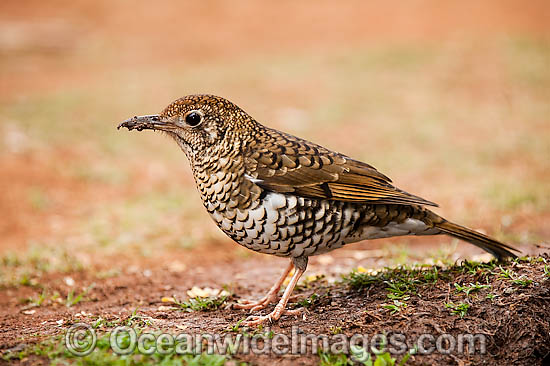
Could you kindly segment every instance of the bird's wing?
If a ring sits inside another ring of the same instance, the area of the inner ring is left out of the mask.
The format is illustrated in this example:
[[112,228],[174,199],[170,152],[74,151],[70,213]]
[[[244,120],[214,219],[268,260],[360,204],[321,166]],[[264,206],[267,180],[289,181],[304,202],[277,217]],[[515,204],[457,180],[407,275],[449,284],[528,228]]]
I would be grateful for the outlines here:
[[420,197],[408,193],[393,186],[390,179],[369,165],[332,151],[310,142],[272,129],[267,129],[266,134],[255,143],[249,146],[249,150],[245,158],[245,166],[247,177],[266,190],[282,193],[288,193],[292,192],[305,197],[355,202],[371,203],[437,205]]

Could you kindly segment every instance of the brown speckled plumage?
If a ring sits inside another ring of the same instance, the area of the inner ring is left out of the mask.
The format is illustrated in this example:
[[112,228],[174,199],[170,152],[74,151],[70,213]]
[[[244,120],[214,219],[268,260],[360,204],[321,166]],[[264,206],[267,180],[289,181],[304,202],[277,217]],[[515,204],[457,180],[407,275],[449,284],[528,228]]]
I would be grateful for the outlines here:
[[[292,264],[298,269],[290,284],[295,284],[307,266],[307,257],[326,252],[356,241],[402,235],[422,235],[447,234],[465,240],[490,252],[497,257],[514,256],[511,247],[467,228],[451,223],[423,206],[437,206],[431,202],[394,187],[390,179],[371,166],[297,137],[263,126],[238,107],[226,99],[210,95],[192,95],[176,100],[159,115],[135,117],[123,122],[119,128],[161,130],[172,136],[188,157],[203,204],[216,224],[237,243],[257,252],[292,258]],[[276,321],[283,313],[291,288],[283,297],[272,313],[263,317],[252,317],[247,324],[258,324],[268,319]],[[239,308],[261,309],[274,299],[280,286],[281,279],[260,302],[240,304]]]

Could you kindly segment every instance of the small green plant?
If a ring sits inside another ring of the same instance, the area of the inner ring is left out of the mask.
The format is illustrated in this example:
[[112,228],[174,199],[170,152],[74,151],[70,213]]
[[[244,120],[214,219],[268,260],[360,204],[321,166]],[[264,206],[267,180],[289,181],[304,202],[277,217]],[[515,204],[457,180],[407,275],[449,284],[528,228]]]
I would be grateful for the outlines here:
[[[389,352],[385,352],[376,356],[376,358],[373,363],[372,358],[371,358],[366,362],[363,364],[366,366],[395,366],[396,364],[396,359],[392,357],[390,353]],[[396,365],[401,366],[403,366],[406,362],[410,356],[410,354],[408,354],[404,356],[404,358]]]
[[84,299],[84,296],[94,287],[94,283],[87,288],[85,289],[80,293],[76,295],[74,289],[71,289],[67,295],[65,303],[66,306],[69,307],[73,306],[77,304]]
[[544,273],[546,276],[546,277],[550,278],[550,267],[549,265],[545,265],[544,268]]
[[36,281],[33,280],[27,272],[21,274],[18,281],[19,285],[23,286],[27,286],[31,287],[36,285]]
[[78,303],[83,299],[85,293],[83,292],[75,296],[75,294],[74,290],[71,290],[67,295],[66,302],[66,306],[69,307],[70,307],[77,304]]
[[303,299],[299,301],[298,300],[298,304],[305,308],[309,308],[315,304],[319,298],[319,297],[320,296],[315,293],[314,293],[308,298]]
[[457,292],[462,292],[466,294],[466,296],[469,296],[471,292],[476,292],[482,289],[489,288],[492,286],[490,285],[482,285],[476,282],[476,284],[464,285],[459,285],[458,283],[454,283],[455,289],[456,287]]
[[211,311],[216,310],[224,304],[229,296],[221,296],[219,297],[198,297],[190,298],[188,301],[182,302],[175,299],[174,304],[178,306],[183,310],[188,311]]
[[47,299],[47,291],[44,289],[40,295],[36,298],[32,297],[28,297],[20,300],[21,303],[28,304],[27,307],[40,307]]
[[514,271],[510,269],[506,269],[501,266],[498,266],[499,272],[494,273],[500,278],[503,279],[507,279],[512,280],[515,275]]
[[388,298],[394,300],[408,300],[410,297],[409,293],[414,293],[415,291],[414,284],[410,282],[400,281],[402,282],[387,282],[388,287],[385,289],[389,291]]
[[513,284],[518,285],[522,287],[527,287],[532,284],[532,280],[528,279],[523,275],[518,277],[517,273],[510,269],[505,269],[501,267],[503,266],[499,266],[499,272],[495,273],[496,274],[497,274],[499,278],[508,280],[512,282]]
[[347,355],[342,353],[334,354],[333,353],[320,351],[319,353],[320,361],[319,366],[344,366],[353,365],[353,360],[349,359]]
[[376,283],[381,281],[381,275],[374,275],[367,273],[360,273],[355,270],[343,277],[343,281],[348,284],[351,288],[359,290],[360,289],[366,288]]
[[491,270],[492,270],[497,266],[497,262],[493,261],[486,263],[475,262],[466,260],[461,263],[461,265],[459,268],[462,273],[467,273],[471,275],[475,275],[480,273],[483,274],[489,274]]
[[531,285],[533,281],[530,279],[525,278],[524,276],[520,276],[520,277],[513,280],[511,281],[516,285],[518,285],[522,287],[527,287]]
[[424,281],[427,283],[436,283],[439,278],[439,272],[438,267],[433,267],[433,269],[431,270],[426,271],[423,273]]
[[225,330],[228,331],[236,333],[239,333],[241,330],[240,326],[241,324],[245,319],[244,317],[243,319],[241,319],[236,323],[233,325],[230,326]]
[[355,365],[374,366],[404,366],[410,357],[411,353],[406,354],[399,363],[393,358],[389,352],[380,353],[376,355],[376,358],[367,351],[362,346],[352,346],[350,350],[350,354],[349,356],[343,353],[336,353],[336,354],[320,350],[318,353],[320,360],[319,366],[351,366]]
[[43,304],[47,297],[47,290],[46,292],[45,288],[36,300],[32,302],[32,304],[39,307],[40,306]]
[[136,307],[130,316],[125,320],[120,323],[122,323],[127,326],[129,326],[141,328],[147,327],[152,325],[151,318],[146,316],[140,315],[137,313],[140,307]]
[[393,300],[393,304],[383,304],[382,307],[391,311],[391,314],[396,314],[394,313],[399,312],[403,309],[407,307],[407,304],[404,302],[397,300]]
[[410,267],[405,265],[394,268],[387,268],[375,274],[369,273],[361,273],[354,270],[349,274],[343,277],[343,282],[348,284],[352,288],[358,290],[369,287],[375,284],[384,283],[388,285],[387,290],[397,296],[402,296],[406,294],[410,295],[416,293],[419,286],[424,286],[434,284],[442,275],[440,269],[436,266],[430,266]]
[[452,303],[445,303],[445,307],[451,309],[451,311],[454,315],[458,315],[462,318],[466,315],[470,306],[468,303],[460,303],[456,304],[451,302]]

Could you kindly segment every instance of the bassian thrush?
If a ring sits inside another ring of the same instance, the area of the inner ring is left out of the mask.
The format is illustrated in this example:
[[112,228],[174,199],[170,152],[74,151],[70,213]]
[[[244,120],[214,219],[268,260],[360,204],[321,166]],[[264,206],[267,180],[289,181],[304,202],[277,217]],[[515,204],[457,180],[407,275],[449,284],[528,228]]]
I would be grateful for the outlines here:
[[270,314],[263,316],[251,316],[242,324],[250,326],[277,320],[284,314],[297,314],[285,308],[293,289],[306,269],[309,256],[328,252],[349,243],[370,239],[407,235],[429,235],[446,234],[478,246],[498,258],[513,257],[515,248],[470,229],[448,221],[425,207],[438,205],[393,186],[391,180],[372,166],[297,137],[262,125],[233,103],[223,98],[211,95],[190,95],[174,101],[159,114],[133,117],[117,126],[140,130],[147,129],[163,131],[173,138],[187,156],[203,203],[209,214],[222,231],[239,244],[257,252],[290,258],[289,266],[265,296],[257,301],[246,301],[236,304],[237,308],[257,311],[276,301],[279,290],[285,278],[295,268],[294,273],[280,300]]

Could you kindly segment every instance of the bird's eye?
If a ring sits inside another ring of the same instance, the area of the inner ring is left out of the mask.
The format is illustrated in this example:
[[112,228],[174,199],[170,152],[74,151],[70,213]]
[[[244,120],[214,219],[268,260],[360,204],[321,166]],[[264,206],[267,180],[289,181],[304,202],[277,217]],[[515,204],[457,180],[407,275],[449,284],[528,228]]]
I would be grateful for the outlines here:
[[185,121],[189,126],[194,127],[198,126],[200,124],[202,120],[202,115],[198,112],[194,111],[190,111],[185,117]]

